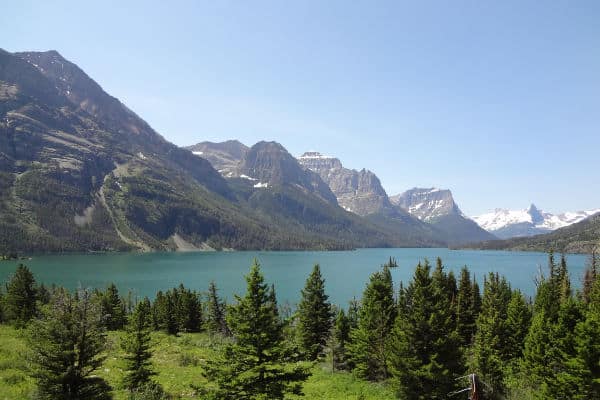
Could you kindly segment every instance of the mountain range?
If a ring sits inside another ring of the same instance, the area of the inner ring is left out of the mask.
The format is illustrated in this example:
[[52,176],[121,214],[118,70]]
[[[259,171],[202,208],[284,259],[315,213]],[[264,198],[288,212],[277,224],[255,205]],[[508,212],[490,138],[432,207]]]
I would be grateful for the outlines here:
[[579,222],[563,227],[551,232],[544,234],[526,237],[519,237],[502,240],[486,241],[465,246],[463,247],[487,250],[505,250],[536,251],[545,252],[551,250],[568,253],[583,253],[600,252],[600,214],[596,214]]
[[533,203],[527,209],[519,210],[496,209],[492,212],[480,215],[473,218],[479,225],[499,238],[504,239],[544,234],[579,222],[595,214],[600,212],[600,209],[587,211],[567,212],[559,214],[553,214],[539,210]]
[[220,143],[202,142],[184,149],[167,141],[129,108],[107,93],[82,70],[55,51],[10,53],[0,49],[0,251],[39,252],[141,250],[256,249],[348,249],[360,247],[413,247],[454,246],[472,242],[491,242],[496,238],[462,213],[449,190],[415,188],[396,196],[388,196],[377,176],[371,171],[345,168],[339,159],[313,151],[296,158],[277,142],[260,142],[249,147],[235,140]]
[[[333,193],[339,205],[346,210],[370,221],[397,236],[410,232],[413,237],[428,237],[437,242],[449,245],[496,239],[495,236],[487,232],[463,214],[455,203],[450,190],[416,189],[389,198],[378,177],[373,172],[366,169],[357,170],[345,168],[340,160],[336,157],[324,155],[316,151],[307,151],[297,158],[297,163],[309,173],[316,173]],[[239,177],[261,180],[255,171],[244,166],[247,162],[248,154],[253,151],[235,139],[220,143],[202,142],[187,148],[199,156],[206,157],[227,178]],[[418,200],[423,208],[416,210]]]

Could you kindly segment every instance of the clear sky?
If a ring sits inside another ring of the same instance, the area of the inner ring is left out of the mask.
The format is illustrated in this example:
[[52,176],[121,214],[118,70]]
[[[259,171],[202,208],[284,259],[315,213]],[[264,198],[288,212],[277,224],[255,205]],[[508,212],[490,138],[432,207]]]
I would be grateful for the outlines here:
[[587,1],[290,1],[33,1],[4,1],[0,15],[0,47],[10,51],[55,49],[82,68],[106,90],[132,108],[166,138],[179,145],[236,138],[249,145],[261,140],[278,140],[295,156],[309,149],[339,157],[346,166],[359,169],[365,167],[375,172],[390,195],[415,186],[451,188],[464,213],[475,215],[497,207],[526,208],[531,201],[549,212],[600,208],[600,1]]

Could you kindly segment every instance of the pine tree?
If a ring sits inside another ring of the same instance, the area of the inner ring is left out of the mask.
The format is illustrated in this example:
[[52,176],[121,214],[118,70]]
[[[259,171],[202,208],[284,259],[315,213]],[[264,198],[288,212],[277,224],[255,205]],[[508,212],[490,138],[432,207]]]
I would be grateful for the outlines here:
[[211,282],[209,286],[208,296],[207,313],[206,325],[209,333],[226,335],[229,333],[225,317],[225,306],[218,296],[217,288],[214,282]]
[[286,393],[301,394],[302,383],[310,376],[305,364],[289,362],[291,355],[285,345],[282,323],[278,316],[274,293],[264,282],[258,262],[255,260],[247,277],[247,291],[244,297],[235,296],[238,303],[228,308],[227,321],[235,340],[224,348],[222,359],[208,362],[205,366],[205,376],[217,386],[208,390],[210,397],[218,399],[283,399]]
[[322,354],[330,334],[332,323],[332,312],[331,305],[328,301],[328,297],[325,293],[325,282],[321,275],[319,264],[315,264],[312,272],[307,280],[304,288],[301,292],[301,300],[298,306],[298,331],[301,348],[309,360],[315,360]]
[[489,397],[494,398],[503,395],[506,391],[504,379],[504,366],[510,361],[509,350],[507,345],[508,335],[507,323],[508,307],[512,294],[510,287],[505,278],[501,278],[498,274],[490,273],[485,280],[481,311],[477,320],[477,329],[474,342],[472,368],[490,388]]
[[45,308],[42,318],[32,323],[29,332],[29,344],[32,352],[33,376],[37,380],[38,398],[50,400],[69,400],[110,399],[110,388],[104,380],[93,373],[101,366],[105,358],[102,354],[106,346],[105,330],[100,306],[92,298],[91,293],[86,290],[79,290],[75,295],[71,295],[64,290],[59,290],[53,295],[50,305]]
[[543,277],[539,279],[534,306],[534,314],[531,326],[525,341],[525,347],[523,355],[523,368],[527,371],[528,380],[535,390],[537,398],[573,398],[573,394],[579,392],[585,380],[578,357],[577,340],[575,333],[578,327],[583,321],[583,306],[571,296],[570,283],[565,259],[561,257],[561,265],[557,268],[552,266],[552,253],[549,257],[549,266],[550,272],[548,278]]
[[598,262],[596,252],[592,251],[590,255],[587,263],[583,281],[582,295],[583,301],[587,304],[590,300],[590,296],[593,285],[597,278],[598,266]]
[[178,288],[170,290],[166,295],[170,298],[174,308],[176,323],[176,332],[200,332],[202,325],[202,305],[198,295],[196,292],[185,288],[181,283]]
[[105,292],[100,295],[102,308],[105,318],[105,323],[108,330],[119,330],[124,327],[127,319],[124,305],[119,295],[118,289],[114,283],[111,283],[107,288]]
[[575,331],[575,343],[576,357],[571,363],[576,369],[575,375],[582,381],[580,392],[582,399],[600,399],[600,363],[597,361],[600,360],[600,280],[594,280],[589,292],[588,305],[584,312],[584,319],[577,324]]
[[173,335],[177,334],[178,330],[178,324],[174,301],[173,300],[173,296],[169,290],[166,294],[161,291],[159,291],[152,305],[153,325],[155,330],[162,330]]
[[151,307],[149,300],[146,298],[138,304],[129,318],[126,333],[121,343],[121,347],[125,352],[126,373],[124,379],[124,386],[133,392],[150,382],[151,376],[156,374],[152,369],[150,359],[152,355],[150,342],[151,340],[150,334],[151,322],[149,318]]
[[405,291],[406,307],[397,318],[393,333],[392,359],[394,382],[401,397],[409,400],[416,399],[444,398],[456,388],[456,379],[464,370],[460,348],[460,339],[455,329],[452,307],[452,299],[447,284],[448,278],[439,262],[433,274],[430,273],[430,264],[426,261],[424,265],[419,262],[412,279]]
[[371,275],[370,280],[364,292],[360,309],[357,327],[351,331],[351,342],[348,348],[349,355],[355,367],[355,372],[361,377],[371,381],[386,380],[389,376],[389,370],[390,336],[397,313],[396,305],[394,300],[392,279],[389,267],[385,265],[382,270]]
[[343,309],[340,309],[336,317],[333,331],[332,362],[332,370],[345,370],[349,369],[347,353],[347,347],[350,341],[350,322]]
[[523,356],[524,343],[530,326],[532,314],[530,306],[526,301],[522,293],[518,290],[514,290],[507,308],[506,329],[506,348],[503,353],[506,355],[506,359],[514,361],[519,359]]
[[476,305],[474,289],[468,268],[466,266],[462,268],[461,272],[456,305],[457,309],[456,313],[457,315],[456,329],[461,341],[461,345],[465,347],[469,346],[473,340],[476,328],[476,321],[478,314],[478,310],[475,309]]
[[36,297],[37,299],[36,283],[33,275],[29,269],[21,263],[17,268],[14,275],[10,279],[6,285],[6,293],[4,299],[4,310],[6,319],[18,327],[24,327],[37,313]]

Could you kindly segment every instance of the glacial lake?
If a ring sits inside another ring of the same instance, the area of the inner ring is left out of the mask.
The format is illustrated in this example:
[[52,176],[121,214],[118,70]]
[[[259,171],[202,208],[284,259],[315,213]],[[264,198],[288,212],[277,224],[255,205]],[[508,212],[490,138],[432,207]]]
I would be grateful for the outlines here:
[[[254,258],[258,258],[267,282],[275,284],[279,303],[296,304],[307,277],[315,263],[319,263],[326,282],[326,290],[332,302],[345,307],[353,297],[360,298],[369,276],[391,257],[395,258],[399,267],[392,270],[395,287],[399,287],[400,281],[408,283],[418,262],[428,258],[433,266],[437,256],[441,257],[447,270],[452,270],[458,275],[462,266],[467,265],[481,283],[488,272],[493,271],[506,276],[513,288],[519,288],[528,295],[533,295],[535,291],[534,279],[541,268],[546,273],[547,255],[543,253],[523,252],[454,250],[417,248],[419,249],[361,249],[353,251],[332,251],[324,252],[302,251],[268,252],[201,252],[179,253],[124,253],[34,256],[31,260],[0,262],[0,281],[5,281],[14,271],[19,262],[26,264],[34,273],[37,281],[49,285],[53,283],[75,290],[78,286],[102,288],[113,281],[124,295],[130,290],[137,296],[147,296],[153,298],[158,290],[166,290],[182,283],[189,288],[205,292],[211,280],[216,282],[221,296],[232,302],[234,293],[241,294],[245,291],[245,277]],[[587,257],[583,255],[567,255],[573,287],[580,287]]]

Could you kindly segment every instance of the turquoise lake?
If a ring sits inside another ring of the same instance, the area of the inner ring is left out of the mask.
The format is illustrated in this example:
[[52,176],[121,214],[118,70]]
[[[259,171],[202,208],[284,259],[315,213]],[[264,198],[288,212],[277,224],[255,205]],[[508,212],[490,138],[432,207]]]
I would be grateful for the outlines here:
[[[481,283],[487,272],[494,271],[506,276],[513,288],[518,288],[531,296],[535,291],[534,279],[540,270],[546,271],[547,255],[543,253],[492,251],[476,251],[420,248],[416,249],[360,249],[355,251],[325,252],[204,252],[182,253],[125,253],[35,256],[31,260],[21,261],[33,271],[37,280],[48,285],[54,283],[72,289],[79,287],[104,287],[113,281],[124,295],[130,289],[135,295],[153,297],[158,290],[165,290],[183,283],[188,288],[205,291],[211,281],[215,281],[222,297],[232,300],[234,293],[242,294],[245,290],[245,277],[254,258],[259,260],[267,282],[274,283],[280,304],[288,303],[292,305],[298,301],[301,289],[314,264],[319,263],[326,281],[326,290],[332,302],[344,306],[354,297],[359,298],[371,273],[375,271],[392,256],[397,260],[399,267],[392,270],[395,286],[409,281],[418,262],[427,258],[434,264],[437,256],[441,257],[447,270],[458,272],[463,265],[467,265]],[[580,287],[587,256],[583,255],[567,255],[568,265],[574,287]],[[4,281],[13,273],[18,262],[0,262],[0,281]]]

